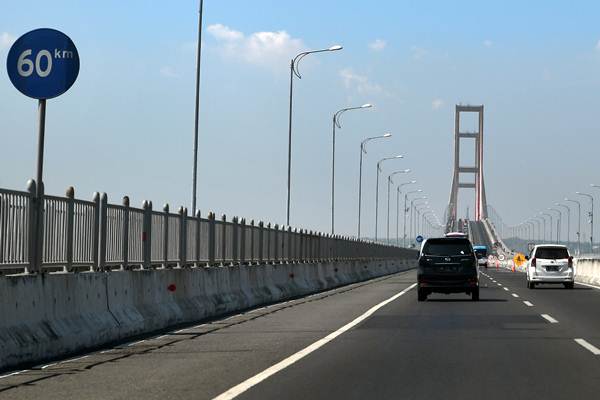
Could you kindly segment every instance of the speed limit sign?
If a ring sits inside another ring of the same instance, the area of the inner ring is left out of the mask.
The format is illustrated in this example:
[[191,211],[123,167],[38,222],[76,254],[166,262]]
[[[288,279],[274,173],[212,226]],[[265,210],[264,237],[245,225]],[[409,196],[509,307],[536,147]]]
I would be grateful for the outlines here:
[[76,47],[70,38],[62,32],[47,28],[43,28],[28,32],[15,41],[10,50],[7,57],[7,70],[9,78],[15,87],[26,96],[38,99],[48,99],[56,97],[64,93],[74,84],[79,72],[79,57]]

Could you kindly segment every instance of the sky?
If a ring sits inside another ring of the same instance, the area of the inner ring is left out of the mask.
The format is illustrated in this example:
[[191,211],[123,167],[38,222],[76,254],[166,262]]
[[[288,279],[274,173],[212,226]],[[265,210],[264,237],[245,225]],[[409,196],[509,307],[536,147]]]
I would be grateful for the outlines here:
[[[372,102],[373,109],[348,112],[343,116],[336,143],[336,234],[356,235],[359,153],[361,139],[390,132],[393,137],[369,143],[363,169],[363,234],[374,236],[376,161],[399,153],[405,158],[384,163],[382,182],[393,171],[410,168],[412,172],[395,179],[395,183],[416,179],[434,212],[442,218],[449,199],[452,174],[454,107],[457,103],[485,105],[485,183],[487,198],[508,224],[515,224],[577,191],[591,191],[590,183],[600,183],[600,120],[600,3],[589,1],[453,1],[270,1],[205,1],[201,77],[198,202],[201,211],[285,224],[286,199],[289,74],[290,58],[301,51],[343,44],[344,50],[310,55],[299,65],[303,77],[294,81],[291,226],[326,232],[330,230],[331,141],[332,115],[338,109]],[[94,191],[107,193],[111,202],[119,203],[126,194],[137,207],[147,198],[157,207],[168,202],[172,209],[191,204],[197,1],[34,1],[26,3],[0,0],[0,187],[25,191],[27,180],[35,176],[37,101],[22,95],[9,82],[4,61],[14,39],[38,27],[53,27],[69,35],[78,48],[81,64],[78,80],[66,94],[48,101],[44,177],[47,193],[61,195],[72,185],[78,198],[91,199]],[[460,216],[473,211],[473,192],[463,192],[460,198]],[[385,234],[386,187],[380,186],[380,237]]]

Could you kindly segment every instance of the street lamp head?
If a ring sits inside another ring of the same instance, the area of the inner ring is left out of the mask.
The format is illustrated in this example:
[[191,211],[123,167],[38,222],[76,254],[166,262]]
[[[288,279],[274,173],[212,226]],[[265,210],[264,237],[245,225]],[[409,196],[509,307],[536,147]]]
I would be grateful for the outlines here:
[[415,180],[410,181],[411,184],[414,184],[418,182]]
[[373,107],[373,105],[369,103],[365,103],[367,104],[363,104],[360,108],[369,108]]
[[407,173],[411,172],[411,169],[406,169],[400,172]]
[[335,45],[330,47],[329,46],[328,51],[335,51],[342,50],[343,48],[343,46],[339,45]]
[[404,158],[404,156],[402,155],[398,155],[396,156],[392,158]]
[[391,137],[393,135],[390,133],[386,133],[382,136],[385,138]]

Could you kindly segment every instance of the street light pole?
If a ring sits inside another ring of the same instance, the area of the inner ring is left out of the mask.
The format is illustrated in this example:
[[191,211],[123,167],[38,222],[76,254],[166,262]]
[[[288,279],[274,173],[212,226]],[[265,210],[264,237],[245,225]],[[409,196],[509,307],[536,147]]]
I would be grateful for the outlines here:
[[411,191],[405,193],[404,200],[404,207],[403,212],[404,216],[403,221],[403,247],[406,247],[406,224],[407,212],[409,211],[407,208],[407,203],[408,195],[414,193],[420,193],[423,191],[420,189]]
[[[540,215],[544,216],[548,216],[550,219],[550,239],[552,242],[553,230],[553,217],[551,214],[547,213],[540,212]],[[545,225],[545,220],[544,223]]]
[[581,253],[581,244],[580,240],[581,232],[581,204],[579,201],[567,198],[563,200],[570,202],[576,203],[578,207],[578,228],[576,233],[577,237],[578,247],[578,255],[582,254]]
[[198,38],[196,64],[196,77],[195,100],[195,110],[194,133],[193,156],[193,172],[192,195],[192,212],[195,216],[197,204],[197,175],[198,157],[199,113],[200,89],[201,46],[203,11],[203,0],[200,0],[199,5],[198,30]]
[[317,53],[341,50],[343,47],[339,45],[335,45],[325,49],[301,52],[292,59],[290,65],[290,76],[289,99],[289,113],[288,136],[288,154],[287,199],[286,225],[290,226],[290,211],[291,189],[291,164],[292,142],[292,126],[293,104],[293,80],[295,76],[301,79],[301,75],[298,68],[301,60],[308,55]]
[[388,175],[387,184],[387,241],[389,245],[390,237],[390,192],[391,184],[393,183],[392,178],[394,175],[402,173],[408,173],[412,170],[408,169],[397,171],[396,171]]
[[561,222],[562,216],[562,214],[560,210],[552,208],[548,208],[549,211],[553,211],[558,213],[557,228],[557,243],[560,243],[560,229],[562,225],[562,220]]
[[334,235],[334,218],[335,212],[334,208],[335,204],[335,155],[336,133],[336,127],[340,129],[342,128],[340,121],[342,114],[347,111],[354,110],[370,108],[373,106],[370,104],[363,104],[362,106],[356,107],[352,107],[344,108],[339,110],[333,114],[332,133],[332,166],[331,189],[331,234]]
[[375,222],[375,241],[379,240],[378,239],[378,209],[379,187],[379,177],[381,170],[381,163],[388,160],[402,158],[404,157],[402,155],[398,155],[396,156],[390,157],[386,157],[377,162],[377,167],[376,190],[376,195]]
[[388,138],[392,136],[389,132],[379,136],[365,138],[361,143],[360,148],[359,177],[358,200],[358,225],[357,236],[359,240],[361,236],[361,213],[362,191],[362,172],[363,158],[363,154],[367,154],[366,147],[366,143],[372,140],[382,138]]
[[[402,183],[397,186],[397,200],[396,227],[396,238],[397,246],[401,245],[400,244],[399,237],[399,205],[400,205],[399,201],[401,192],[401,188],[404,186],[417,183],[416,179],[408,182]],[[406,207],[406,201],[404,207],[405,209]],[[404,219],[404,223],[405,225],[405,221]]]
[[591,244],[590,252],[594,254],[593,245],[593,231],[594,225],[593,227],[594,211],[594,199],[592,195],[585,193],[580,192],[576,192],[576,194],[587,197],[590,199],[591,203],[591,210],[589,214],[590,220],[590,246]]
[[570,224],[571,226],[570,219],[570,210],[569,206],[559,203],[555,203],[556,206],[560,207],[564,207],[567,211],[567,246],[571,245],[570,244]]

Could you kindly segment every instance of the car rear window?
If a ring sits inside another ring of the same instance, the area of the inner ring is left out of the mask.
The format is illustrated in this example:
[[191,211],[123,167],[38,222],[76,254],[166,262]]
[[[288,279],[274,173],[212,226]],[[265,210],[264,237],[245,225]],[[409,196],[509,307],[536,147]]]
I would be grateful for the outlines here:
[[541,247],[536,250],[535,258],[546,259],[565,259],[569,257],[568,252],[566,248],[556,247]]
[[470,243],[468,240],[462,239],[430,239],[425,244],[423,248],[422,253],[426,255],[437,256],[471,255],[472,253]]
[[482,258],[487,257],[487,249],[474,249],[474,251],[476,255],[478,258]]

